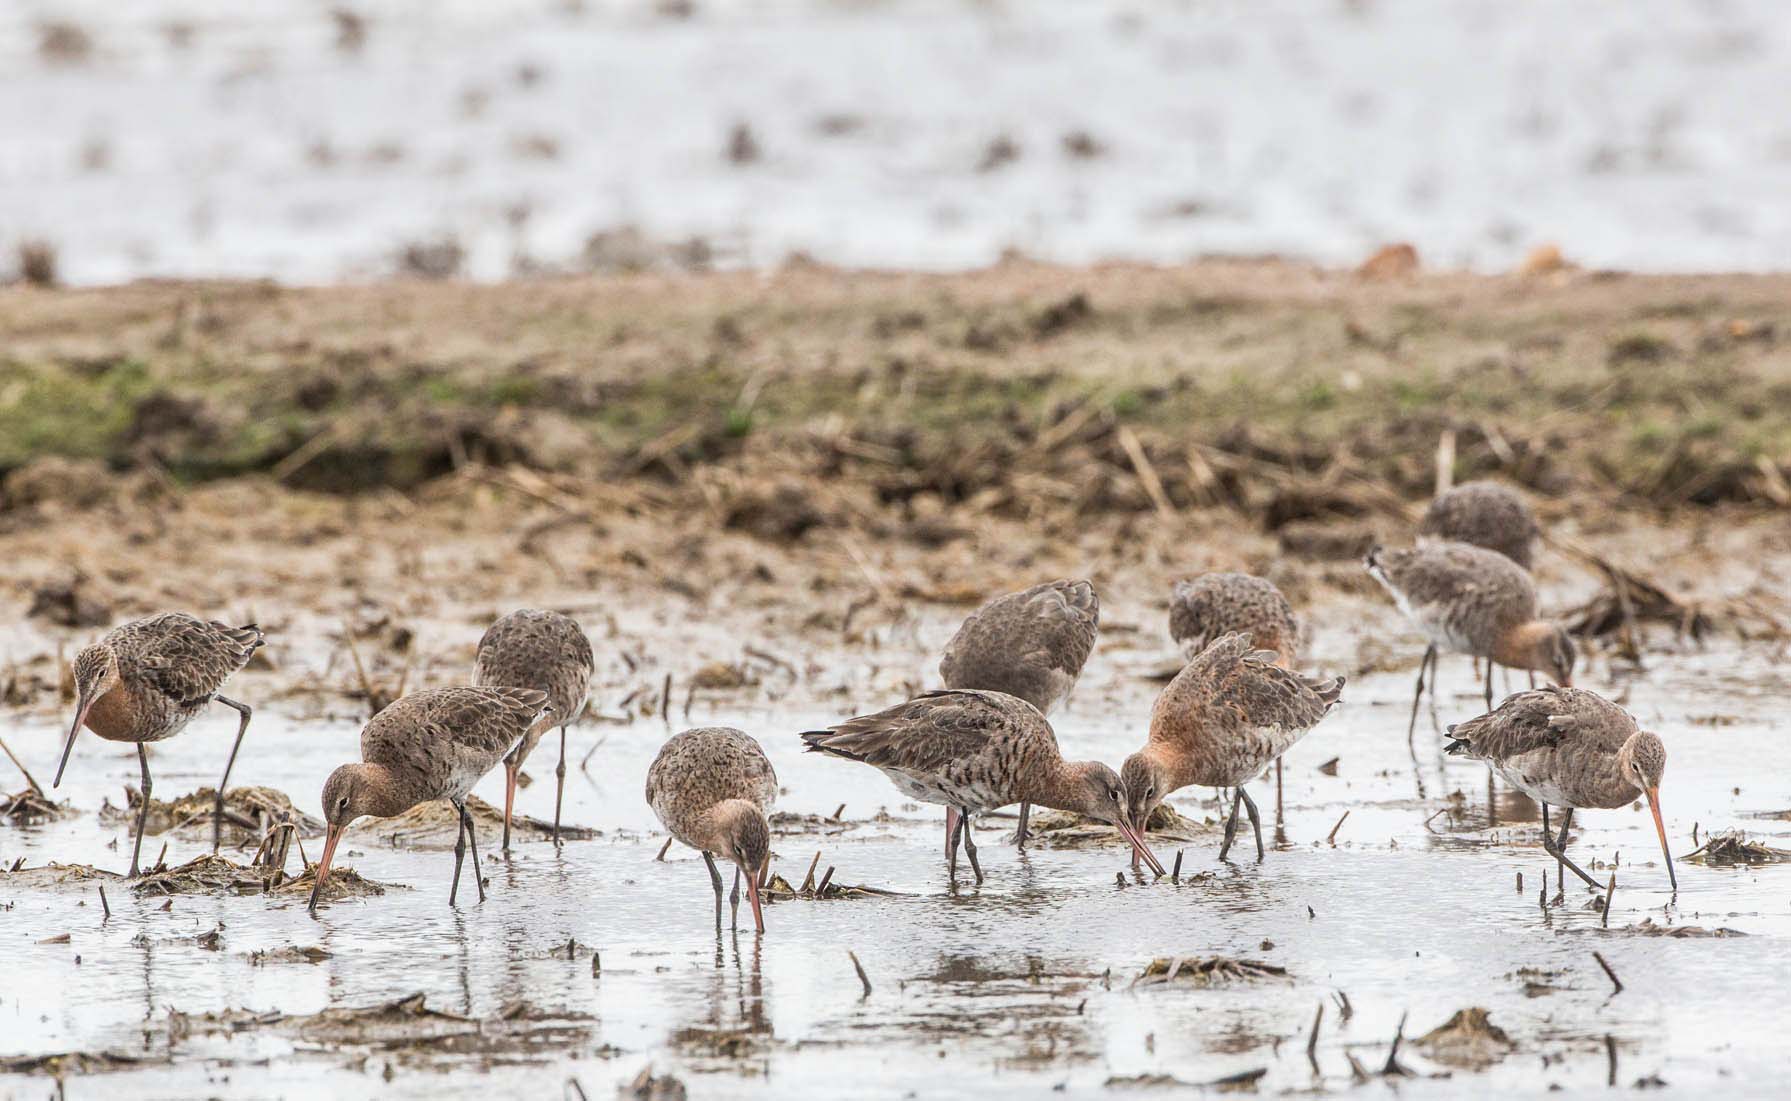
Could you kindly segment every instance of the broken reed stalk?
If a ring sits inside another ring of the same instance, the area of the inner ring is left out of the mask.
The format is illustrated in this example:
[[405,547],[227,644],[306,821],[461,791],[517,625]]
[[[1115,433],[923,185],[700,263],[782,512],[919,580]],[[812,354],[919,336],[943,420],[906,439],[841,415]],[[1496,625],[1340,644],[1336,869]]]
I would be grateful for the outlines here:
[[849,950],[848,955],[863,986],[863,992],[860,1000],[868,999],[872,992],[872,985],[862,965],[854,951]]
[[818,897],[823,896],[834,874],[835,870],[835,866],[830,866],[823,875],[816,887],[814,893]]
[[798,889],[797,893],[802,893],[807,891],[813,886],[815,873],[821,854],[822,853],[818,850],[815,855],[804,879],[801,885]]
[[668,671],[664,678],[660,700],[660,712],[662,719],[668,727],[671,722],[671,710],[672,674]]
[[1334,847],[1335,843],[1335,838],[1344,821],[1349,817],[1350,811],[1346,810],[1333,827],[1327,837],[1327,843]]
[[576,1077],[569,1077],[566,1083],[566,1090],[575,1094],[580,1101],[588,1101],[588,1097],[582,1085]]
[[674,839],[669,836],[655,858],[655,861],[663,862],[668,851]]
[[40,798],[45,798],[44,791],[26,767],[4,742],[0,739],[0,751],[4,751],[5,755],[19,770],[23,775],[31,791]]
[[102,903],[103,913],[103,921],[109,920],[112,916],[103,883],[98,888],[99,896]]
[[1600,952],[1594,951],[1593,956],[1613,984],[1612,997],[1621,992],[1625,987]]
[[1617,1082],[1617,1046],[1613,1035],[1607,1033],[1604,1038],[1607,1057],[1608,1070],[1607,1083],[1608,1087],[1615,1087]]
[[1404,1071],[1397,1062],[1397,1057],[1403,1038],[1403,1029],[1407,1019],[1407,1013],[1403,1013],[1398,1026],[1385,1063],[1381,1071],[1382,1075],[1404,1075]]
[[1322,1001],[1318,1004],[1309,1037],[1306,1052],[1315,1076],[1322,1074],[1316,1056],[1316,1045],[1324,1013],[1324,1005]]
[[1179,882],[1179,875],[1183,861],[1184,851],[1178,849],[1173,865],[1171,876],[1173,882]]
[[1601,914],[1601,927],[1608,928],[1608,921],[1615,885],[1615,872],[1613,871],[1610,876]]

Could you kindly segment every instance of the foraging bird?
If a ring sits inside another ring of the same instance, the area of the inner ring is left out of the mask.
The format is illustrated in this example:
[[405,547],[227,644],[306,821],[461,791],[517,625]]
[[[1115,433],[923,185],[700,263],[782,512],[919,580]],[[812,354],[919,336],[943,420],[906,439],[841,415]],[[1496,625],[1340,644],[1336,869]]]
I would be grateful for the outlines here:
[[360,816],[394,817],[425,801],[447,800],[455,807],[460,822],[454,851],[456,860],[449,901],[454,906],[466,848],[471,845],[479,900],[485,900],[473,821],[465,802],[467,794],[528,732],[553,715],[546,693],[528,687],[448,687],[422,691],[400,698],[372,717],[361,733],[361,762],[345,764],[332,771],[321,791],[327,834],[308,908],[314,913],[328,876],[335,850],[348,826]]
[[666,741],[648,771],[645,798],[672,837],[703,854],[715,892],[717,925],[719,931],[723,885],[713,855],[718,854],[736,865],[731,900],[734,925],[737,921],[741,879],[744,874],[757,933],[765,932],[759,884],[771,858],[768,815],[778,795],[777,777],[759,742],[736,728],[714,727],[686,730]]
[[1296,664],[1299,638],[1299,626],[1288,600],[1272,582],[1254,575],[1232,572],[1212,572],[1190,580],[1176,581],[1172,589],[1169,618],[1170,637],[1183,648],[1184,657],[1191,660],[1222,635],[1235,632],[1247,635],[1255,649],[1275,652],[1277,664],[1290,669]]
[[[993,599],[969,616],[947,645],[939,667],[946,688],[1000,692],[1026,701],[1046,716],[1070,694],[1097,640],[1100,603],[1090,581],[1064,578]],[[1016,835],[1017,848],[1025,850],[1030,804],[1022,801]],[[956,808],[947,805],[947,848],[956,829]]]
[[[595,669],[591,642],[573,619],[553,611],[525,609],[505,615],[488,628],[478,645],[473,685],[534,688],[545,693],[560,731],[559,761],[555,770],[556,790],[552,840],[556,847],[561,845],[560,827],[566,770],[566,727],[577,719],[586,703],[590,679]],[[551,723],[531,728],[504,761],[506,780],[502,851],[509,853],[514,798],[520,769]]]
[[1456,542],[1389,551],[1376,546],[1364,560],[1368,572],[1387,589],[1402,612],[1426,635],[1429,644],[1420,665],[1408,732],[1411,738],[1427,669],[1433,673],[1431,686],[1434,712],[1434,668],[1441,650],[1487,658],[1486,701],[1491,710],[1493,665],[1499,664],[1546,673],[1561,685],[1570,685],[1575,658],[1574,644],[1561,626],[1538,618],[1538,598],[1531,577],[1509,557],[1478,546]]
[[[1567,857],[1564,852],[1574,809],[1617,809],[1643,796],[1650,807],[1674,892],[1678,888],[1659,804],[1659,788],[1667,759],[1659,736],[1641,729],[1629,712],[1590,691],[1558,686],[1513,694],[1491,712],[1448,728],[1453,740],[1446,748],[1449,754],[1484,761],[1510,784],[1542,805],[1542,837],[1545,850],[1595,889],[1603,887]],[[1550,804],[1565,810],[1559,838],[1551,840],[1548,812]]]
[[882,712],[850,719],[831,728],[801,734],[808,750],[872,765],[884,773],[903,794],[920,801],[945,805],[957,811],[947,843],[948,867],[955,881],[957,846],[961,840],[979,885],[984,881],[971,835],[971,817],[1017,802],[1029,802],[1056,809],[1080,813],[1112,824],[1159,876],[1165,870],[1125,816],[1119,778],[1106,764],[1064,761],[1050,725],[1036,707],[1016,697],[994,691],[946,690],[928,692]]
[[1258,861],[1264,856],[1258,811],[1244,787],[1318,724],[1339,701],[1345,678],[1308,678],[1279,666],[1276,651],[1256,649],[1245,635],[1232,632],[1217,639],[1184,667],[1160,694],[1153,708],[1146,745],[1125,760],[1120,774],[1132,828],[1142,834],[1150,814],[1170,793],[1190,785],[1233,789],[1234,797],[1219,856],[1224,861],[1234,840],[1240,804],[1246,809],[1255,833]]
[[150,807],[151,785],[146,744],[175,736],[212,701],[223,704],[240,713],[239,727],[214,799],[214,852],[218,851],[227,782],[252,713],[249,706],[217,694],[227,679],[245,666],[256,649],[264,645],[264,636],[255,624],[234,627],[180,613],[163,613],[122,624],[77,654],[73,667],[77,709],[52,787],[58,787],[82,725],[108,741],[136,742],[142,778],[141,801],[129,877],[138,876],[141,844]]
[[1471,544],[1500,553],[1527,571],[1532,568],[1533,550],[1541,529],[1528,503],[1512,489],[1492,481],[1472,481],[1456,486],[1434,498],[1421,521],[1418,531],[1420,545],[1436,542],[1458,542]]

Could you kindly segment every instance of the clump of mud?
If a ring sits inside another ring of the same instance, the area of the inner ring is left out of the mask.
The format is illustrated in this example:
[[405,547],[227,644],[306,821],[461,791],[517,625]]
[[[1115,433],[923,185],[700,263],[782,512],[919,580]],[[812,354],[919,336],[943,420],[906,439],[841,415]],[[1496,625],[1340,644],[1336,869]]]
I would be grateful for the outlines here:
[[653,1076],[651,1064],[641,1070],[633,1080],[618,1088],[618,1096],[629,1101],[687,1101],[688,1092],[682,1081],[671,1075]]
[[0,796],[0,819],[14,826],[29,826],[62,819],[72,813],[67,804],[53,803],[42,793],[29,787],[22,791],[9,796]]
[[257,950],[249,953],[247,957],[252,966],[263,966],[282,963],[297,963],[316,964],[333,957],[333,953],[318,946],[302,946],[286,945],[275,949]]
[[[248,786],[228,790],[224,806],[223,842],[233,845],[259,841],[272,826],[291,824],[302,838],[322,835],[323,822],[298,810],[286,794],[270,787]],[[151,798],[144,832],[151,835],[172,832],[179,836],[210,839],[217,789],[206,787],[168,801]],[[142,811],[142,795],[136,788],[126,785],[127,805],[119,808],[107,801],[100,810],[101,823],[133,830]]]
[[590,1042],[589,1018],[579,1014],[546,1011],[520,1002],[508,1004],[489,1018],[475,1018],[427,1008],[422,992],[398,1000],[365,1007],[332,1007],[310,1015],[289,1016],[278,1011],[255,1012],[244,1008],[187,1015],[171,1008],[165,1023],[170,1041],[202,1033],[235,1033],[266,1028],[324,1047],[351,1046],[372,1047],[394,1052],[417,1051],[473,1055],[530,1054],[545,1056],[553,1050]]
[[[452,850],[459,834],[458,814],[451,803],[439,800],[420,804],[401,815],[388,819],[368,819],[350,828],[350,837],[357,837],[364,843],[374,840],[393,848],[425,850]],[[489,837],[494,842],[502,833],[502,812],[477,797],[469,797],[466,804],[482,842]],[[553,833],[552,821],[521,815],[512,815],[512,841],[551,840]],[[560,831],[563,840],[589,840],[602,835],[599,830],[562,823]]]
[[1139,974],[1133,985],[1149,985],[1176,981],[1187,982],[1200,986],[1216,986],[1242,982],[1285,980],[1289,978],[1286,968],[1265,962],[1224,957],[1175,956],[1153,959]]
[[1758,841],[1748,839],[1740,832],[1713,834],[1698,849],[1682,858],[1688,862],[1719,866],[1738,865],[1755,865],[1791,862],[1791,851],[1770,847]]
[[[320,905],[345,899],[381,896],[389,890],[409,890],[408,886],[402,884],[382,883],[367,879],[350,867],[334,865],[319,900]],[[270,893],[278,895],[294,895],[308,897],[316,883],[316,865],[308,865],[302,874],[275,887]]]
[[1512,1051],[1515,1045],[1504,1031],[1490,1022],[1487,1010],[1480,1007],[1470,1007],[1456,1012],[1448,1021],[1413,1041],[1418,1048],[1440,1063],[1466,1069],[1482,1068],[1501,1059]]
[[0,868],[0,885],[11,888],[37,889],[82,886],[96,882],[102,883],[120,881],[124,876],[87,865],[68,865],[52,862],[39,867],[25,868],[16,864],[10,869]]
[[[1104,844],[1127,844],[1112,824],[1071,812],[1034,809],[1029,822],[1029,843],[1047,847],[1075,847]],[[1146,841],[1191,841],[1198,838],[1203,827],[1165,803],[1154,808],[1146,824]]]
[[[156,896],[232,894],[308,895],[315,882],[315,866],[308,867],[302,875],[286,880],[277,868],[265,866],[245,866],[218,855],[206,854],[175,868],[157,867],[133,883],[133,890],[141,895]],[[343,898],[377,896],[396,886],[367,880],[351,868],[338,866],[333,869],[320,901],[335,901]]]

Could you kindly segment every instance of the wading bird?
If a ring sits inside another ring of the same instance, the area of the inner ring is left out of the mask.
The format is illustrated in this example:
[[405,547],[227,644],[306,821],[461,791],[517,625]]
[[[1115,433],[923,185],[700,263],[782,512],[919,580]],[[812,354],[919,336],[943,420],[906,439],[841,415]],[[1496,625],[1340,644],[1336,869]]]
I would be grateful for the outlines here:
[[519,771],[550,725],[557,721],[560,734],[552,840],[556,847],[562,844],[560,830],[565,779],[567,726],[576,720],[585,705],[595,661],[590,641],[574,619],[553,611],[525,609],[508,614],[494,623],[479,641],[473,684],[486,686],[532,688],[546,693],[552,712],[552,720],[529,730],[504,761],[506,783],[501,851],[509,853],[514,799]]
[[1244,788],[1315,726],[1339,701],[1345,678],[1307,678],[1277,665],[1275,651],[1253,649],[1249,638],[1235,633],[1220,637],[1185,666],[1159,696],[1153,708],[1146,745],[1127,759],[1120,772],[1132,828],[1141,835],[1152,810],[1174,791],[1193,785],[1232,789],[1234,794],[1219,858],[1224,861],[1234,840],[1241,803],[1254,828],[1258,861],[1265,855],[1258,810]]
[[779,791],[776,774],[758,742],[737,728],[715,727],[687,730],[668,739],[649,769],[644,795],[660,821],[676,840],[702,853],[714,888],[718,931],[724,886],[714,858],[717,853],[736,866],[730,899],[733,923],[737,925],[741,878],[744,873],[757,933],[765,932],[759,887],[770,858],[770,830],[767,817]]
[[457,811],[459,822],[449,903],[454,906],[465,852],[471,846],[479,901],[485,900],[473,821],[465,802],[467,794],[527,733],[552,715],[546,693],[531,688],[447,687],[413,693],[388,705],[368,722],[361,733],[361,762],[341,765],[326,780],[322,793],[326,838],[308,908],[314,913],[322,894],[338,844],[349,825],[361,816],[394,817],[425,801],[448,800]]
[[971,836],[971,817],[1020,801],[1056,809],[1080,813],[1112,824],[1159,876],[1165,871],[1125,816],[1119,777],[1100,762],[1065,762],[1051,727],[1036,707],[1016,697],[993,691],[946,690],[929,692],[881,712],[851,719],[826,730],[802,733],[807,750],[874,765],[906,795],[920,801],[944,805],[958,811],[946,848],[948,867],[955,881],[956,853],[960,839],[979,885],[984,879]]
[[[1271,581],[1248,574],[1232,572],[1213,572],[1188,580],[1177,581],[1172,588],[1169,623],[1171,637],[1182,649],[1184,661],[1191,661],[1221,636],[1235,632],[1246,635],[1255,649],[1275,652],[1277,665],[1292,670],[1297,662],[1299,627],[1288,600]],[[1275,762],[1278,793],[1281,780],[1281,762],[1278,756]]]
[[219,850],[224,800],[228,779],[252,713],[249,706],[217,694],[227,679],[246,665],[255,650],[265,644],[262,632],[254,624],[234,627],[180,613],[163,613],[119,625],[77,655],[73,666],[77,709],[53,784],[57,788],[83,725],[105,740],[136,743],[141,772],[141,800],[129,876],[136,877],[152,789],[146,745],[177,735],[206,706],[215,701],[239,712],[239,727],[215,796],[213,852]]
[[1467,543],[1500,553],[1528,571],[1532,568],[1534,544],[1542,532],[1528,503],[1512,489],[1492,481],[1471,481],[1443,492],[1433,499],[1418,527],[1418,543],[1443,542]]
[[[946,647],[939,669],[946,688],[1000,692],[1022,699],[1046,716],[1070,694],[1098,637],[1099,600],[1089,580],[1065,579],[1048,582],[991,600],[968,617]],[[1015,842],[1022,851],[1026,845],[1030,803],[1021,802]],[[947,805],[947,845],[956,829],[956,809]]]
[[[1542,806],[1542,840],[1545,850],[1596,890],[1602,886],[1564,855],[1574,809],[1613,809],[1645,797],[1651,811],[1674,892],[1678,888],[1659,804],[1659,789],[1666,761],[1664,746],[1655,734],[1641,730],[1628,712],[1593,692],[1561,686],[1512,694],[1494,711],[1448,728],[1454,740],[1446,747],[1449,754],[1484,761],[1509,783]],[[1551,839],[1548,806],[1564,808],[1559,837]]]
[[1440,650],[1487,658],[1486,701],[1491,710],[1493,664],[1545,672],[1561,685],[1570,685],[1575,656],[1572,641],[1560,625],[1539,619],[1537,594],[1531,578],[1519,565],[1500,553],[1465,543],[1443,543],[1391,551],[1376,547],[1365,557],[1366,570],[1387,589],[1402,612],[1426,635],[1429,644],[1420,665],[1408,731],[1411,739],[1427,670],[1432,674],[1433,712],[1435,695],[1434,672]]

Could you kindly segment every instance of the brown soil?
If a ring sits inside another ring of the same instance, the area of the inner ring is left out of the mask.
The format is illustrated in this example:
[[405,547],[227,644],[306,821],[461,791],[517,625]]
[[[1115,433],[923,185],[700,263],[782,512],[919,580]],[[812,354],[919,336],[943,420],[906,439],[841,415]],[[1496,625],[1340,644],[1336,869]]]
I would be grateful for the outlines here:
[[1509,1036],[1489,1020],[1487,1011],[1479,1007],[1471,1007],[1456,1012],[1448,1021],[1413,1041],[1413,1045],[1438,1062],[1457,1067],[1477,1069],[1503,1058],[1515,1047]]

